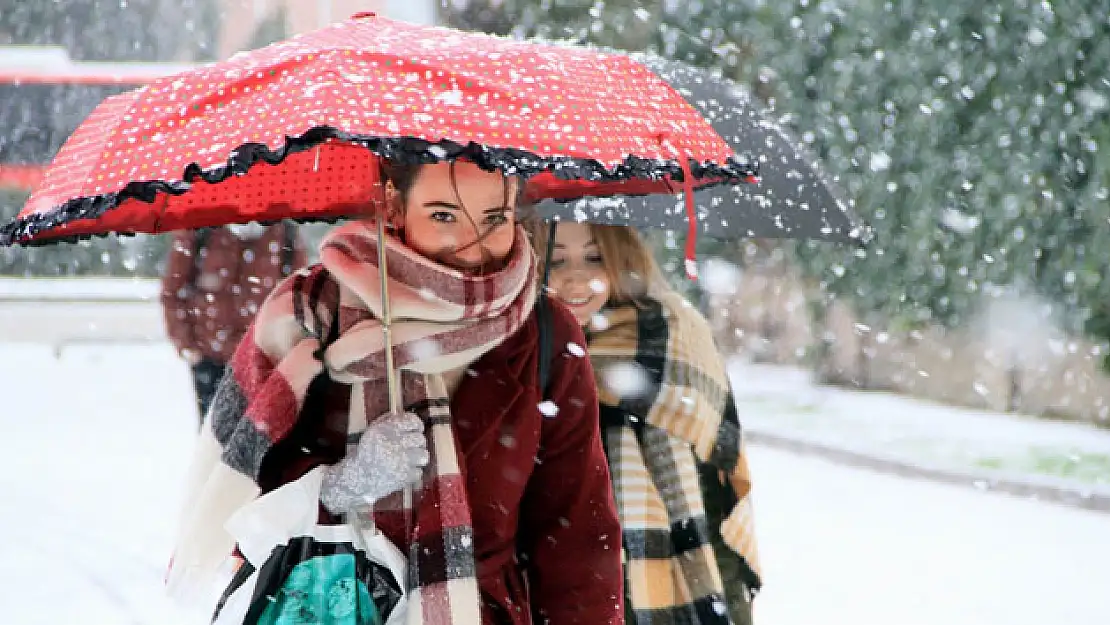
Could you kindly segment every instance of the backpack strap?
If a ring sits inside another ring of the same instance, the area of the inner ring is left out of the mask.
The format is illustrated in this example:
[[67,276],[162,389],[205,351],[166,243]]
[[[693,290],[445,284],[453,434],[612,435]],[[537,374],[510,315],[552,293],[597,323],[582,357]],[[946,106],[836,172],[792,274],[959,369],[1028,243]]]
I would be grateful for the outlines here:
[[538,383],[543,402],[550,400],[550,372],[554,356],[550,302],[547,293],[550,275],[550,267],[553,255],[558,222],[553,219],[548,225],[548,236],[544,253],[544,259],[542,277],[539,287],[535,309],[537,315],[539,348],[538,359]]
[[550,379],[553,356],[551,313],[549,298],[541,287],[536,306],[536,312],[538,328],[538,386],[541,392],[543,402],[550,400]]

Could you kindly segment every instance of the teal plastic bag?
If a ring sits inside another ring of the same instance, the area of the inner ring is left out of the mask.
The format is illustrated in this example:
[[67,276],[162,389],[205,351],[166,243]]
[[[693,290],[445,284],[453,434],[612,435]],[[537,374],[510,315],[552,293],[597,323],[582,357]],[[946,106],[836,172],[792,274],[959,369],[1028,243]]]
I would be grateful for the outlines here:
[[401,581],[407,575],[404,555],[381,532],[362,528],[362,521],[336,525],[318,524],[320,487],[323,471],[318,467],[299,479],[266,494],[240,509],[224,526],[234,538],[243,558],[215,608],[212,625],[402,625],[406,622],[405,595]]
[[340,554],[314,557],[297,564],[291,569],[285,582],[274,596],[267,598],[272,602],[262,613],[257,622],[262,625],[382,625],[383,620],[365,584],[359,580],[356,571],[356,560],[354,554]]

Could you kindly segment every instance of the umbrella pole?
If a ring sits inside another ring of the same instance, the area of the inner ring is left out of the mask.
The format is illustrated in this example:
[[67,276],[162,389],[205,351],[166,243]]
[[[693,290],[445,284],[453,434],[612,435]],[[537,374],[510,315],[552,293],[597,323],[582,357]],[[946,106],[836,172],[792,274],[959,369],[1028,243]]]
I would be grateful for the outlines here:
[[388,396],[390,411],[395,413],[400,411],[401,407],[400,391],[395,367],[391,331],[392,318],[390,300],[388,293],[388,277],[386,251],[386,238],[384,220],[379,219],[377,224],[378,248],[378,258],[381,298],[382,296],[381,317],[383,336],[383,343],[386,367]]
[[[386,245],[385,220],[382,216],[377,219],[378,257],[381,301],[381,319],[383,335],[383,346],[385,358],[387,388],[390,412],[395,415],[401,411],[401,400],[396,368],[394,363],[393,344],[391,332],[392,318],[390,300],[388,292],[388,279]],[[406,485],[403,491],[403,501],[406,539],[412,528],[412,485]]]

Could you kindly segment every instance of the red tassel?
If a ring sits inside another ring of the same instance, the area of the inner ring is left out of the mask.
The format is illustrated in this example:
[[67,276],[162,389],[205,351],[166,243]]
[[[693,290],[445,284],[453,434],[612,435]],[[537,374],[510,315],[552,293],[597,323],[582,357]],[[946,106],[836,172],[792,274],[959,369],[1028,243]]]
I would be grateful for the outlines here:
[[696,281],[698,277],[696,252],[697,230],[697,217],[694,196],[695,191],[693,177],[687,157],[683,156],[679,158],[684,178],[683,189],[686,212],[688,219],[688,229],[686,241],[684,265],[687,277],[692,281]]
[[684,267],[687,278],[695,282],[698,276],[696,251],[697,231],[697,217],[694,199],[694,178],[689,163],[689,158],[680,152],[668,139],[669,133],[663,132],[658,137],[660,144],[674,154],[683,173],[683,188],[685,207],[688,220],[688,229],[685,250]]

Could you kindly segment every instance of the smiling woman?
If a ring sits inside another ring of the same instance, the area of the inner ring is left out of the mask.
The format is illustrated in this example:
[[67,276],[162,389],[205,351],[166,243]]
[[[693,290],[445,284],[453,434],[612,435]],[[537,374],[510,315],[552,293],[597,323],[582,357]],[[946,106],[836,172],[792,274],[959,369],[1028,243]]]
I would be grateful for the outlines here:
[[[643,244],[634,229],[582,223],[562,223],[558,226],[551,260],[549,285],[552,293],[571,309],[582,326],[586,326],[607,302],[622,304],[633,302],[649,293],[652,289],[666,284],[647,246]],[[537,250],[546,250],[547,230],[528,225]]]
[[552,292],[570,308],[581,325],[585,326],[593,316],[600,311],[610,296],[611,286],[620,278],[608,275],[601,250],[589,226],[584,224],[566,224],[558,229],[549,269]]
[[[599,417],[624,532],[627,623],[667,621],[743,625],[751,622],[751,598],[761,585],[750,503],[747,497],[751,484],[739,423],[722,356],[715,345],[709,324],[689,303],[667,285],[648,248],[631,227],[563,222],[557,227],[549,269],[549,292],[568,306],[587,333],[587,348],[599,392]],[[530,222],[535,247],[546,250],[547,232]]]

